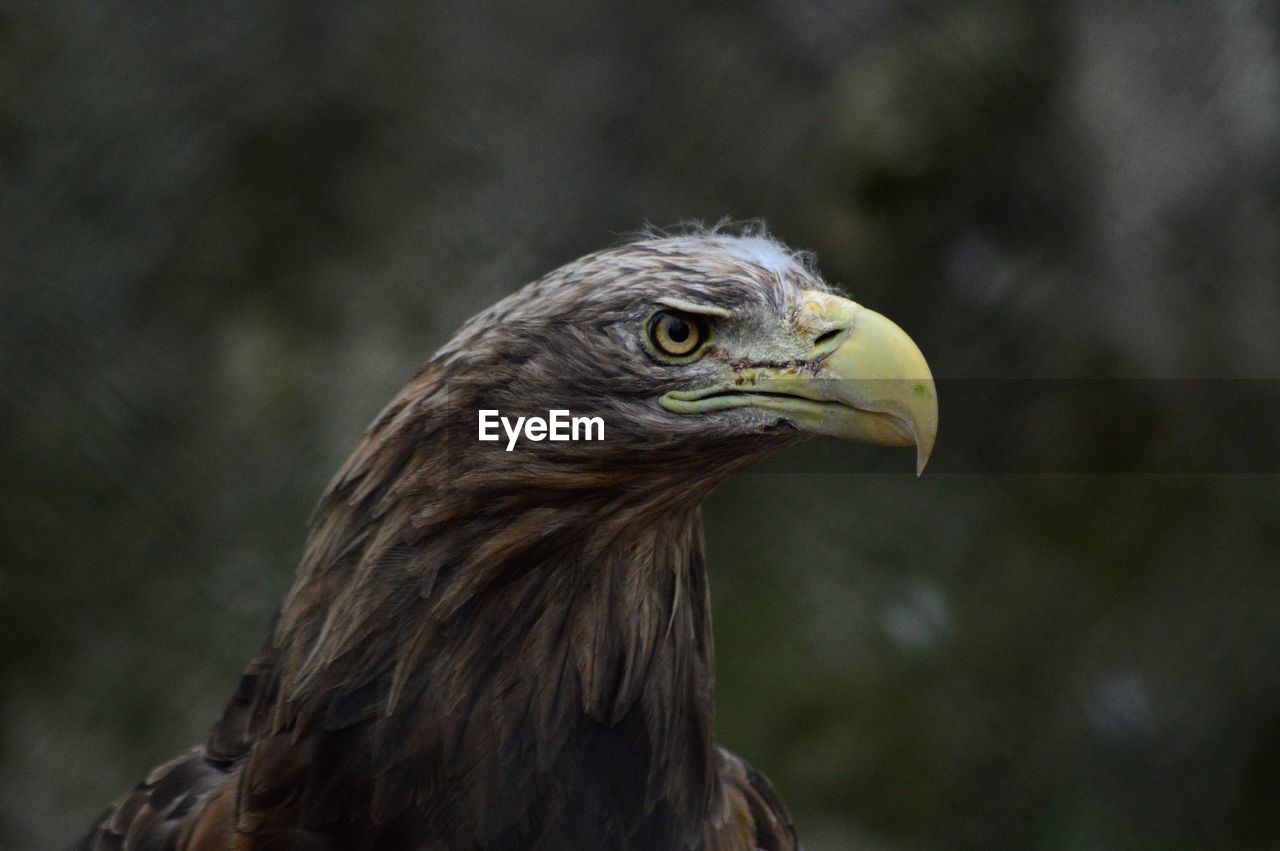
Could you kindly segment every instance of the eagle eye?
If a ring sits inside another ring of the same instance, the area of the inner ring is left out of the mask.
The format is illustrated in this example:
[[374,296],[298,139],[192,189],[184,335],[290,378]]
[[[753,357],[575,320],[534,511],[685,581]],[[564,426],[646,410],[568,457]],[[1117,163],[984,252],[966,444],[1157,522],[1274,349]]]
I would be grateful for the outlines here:
[[677,311],[666,310],[657,313],[649,320],[648,331],[650,342],[659,353],[671,357],[684,358],[696,352],[710,334],[706,320],[699,316]]

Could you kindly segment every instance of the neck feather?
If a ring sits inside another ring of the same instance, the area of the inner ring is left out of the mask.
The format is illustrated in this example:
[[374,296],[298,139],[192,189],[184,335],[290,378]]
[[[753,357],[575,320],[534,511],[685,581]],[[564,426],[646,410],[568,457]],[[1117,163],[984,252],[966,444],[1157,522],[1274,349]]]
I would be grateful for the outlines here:
[[435,430],[403,400],[387,409],[340,474],[322,503],[297,582],[284,606],[273,637],[279,689],[266,714],[273,728],[356,735],[366,762],[353,761],[347,783],[368,782],[372,818],[384,822],[416,807],[428,829],[445,837],[460,824],[474,825],[478,845],[591,846],[601,829],[658,847],[692,846],[722,797],[712,741],[713,657],[700,513],[694,502],[663,506],[635,484],[580,477],[545,488],[519,486],[493,470],[474,470],[440,448],[444,432]]

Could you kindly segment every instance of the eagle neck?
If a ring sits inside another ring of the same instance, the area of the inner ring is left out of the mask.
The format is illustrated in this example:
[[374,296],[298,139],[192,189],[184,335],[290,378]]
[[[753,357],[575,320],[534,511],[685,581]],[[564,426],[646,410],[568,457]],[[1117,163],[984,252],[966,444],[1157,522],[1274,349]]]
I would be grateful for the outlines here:
[[[531,490],[491,487],[471,500],[425,499],[420,488],[375,517],[360,504],[329,498],[289,609],[276,631],[285,669],[281,720],[295,728],[357,724],[376,765],[394,762],[400,769],[375,772],[370,793],[375,819],[391,819],[412,801],[432,800],[438,825],[477,824],[477,847],[609,847],[612,835],[631,835],[638,847],[694,847],[723,799],[713,740],[713,650],[701,513],[697,505],[663,503],[632,487],[557,494],[551,501]],[[361,784],[365,769],[353,765],[352,785]]]
[[[700,502],[715,481],[659,480],[666,473],[620,465],[605,472],[543,460],[478,451],[473,441],[449,440],[437,415],[441,378],[428,369],[384,411],[334,481],[318,509],[299,573],[278,620],[262,664],[271,671],[252,707],[253,726],[301,741],[342,739],[341,753],[364,755],[327,766],[323,787],[367,796],[373,821],[387,824],[412,812],[445,847],[618,847],[617,836],[632,836],[630,847],[695,847],[709,819],[722,818],[723,796],[712,734],[714,665]],[[324,811],[323,796],[308,805]]]

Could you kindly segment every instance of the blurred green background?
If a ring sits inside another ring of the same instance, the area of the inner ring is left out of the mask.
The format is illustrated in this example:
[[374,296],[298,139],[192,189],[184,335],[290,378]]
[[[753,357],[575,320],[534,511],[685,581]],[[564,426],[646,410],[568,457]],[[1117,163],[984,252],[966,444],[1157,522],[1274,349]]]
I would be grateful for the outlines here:
[[[154,764],[200,740],[259,642],[298,559],[309,509],[367,421],[462,320],[524,282],[643,224],[761,216],[786,243],[816,251],[826,277],[907,327],[943,378],[1280,377],[1280,5],[1270,1],[763,0],[715,4],[339,2],[3,0],[0,20],[0,848],[61,847]],[[941,474],[752,474],[728,484],[707,505],[718,650],[718,734],[772,777],[812,849],[1280,847],[1280,476],[995,474],[971,469]],[[1106,410],[1044,425],[1055,441],[1107,442]],[[946,467],[947,399],[936,457]],[[1143,451],[1140,432],[1116,451]]]

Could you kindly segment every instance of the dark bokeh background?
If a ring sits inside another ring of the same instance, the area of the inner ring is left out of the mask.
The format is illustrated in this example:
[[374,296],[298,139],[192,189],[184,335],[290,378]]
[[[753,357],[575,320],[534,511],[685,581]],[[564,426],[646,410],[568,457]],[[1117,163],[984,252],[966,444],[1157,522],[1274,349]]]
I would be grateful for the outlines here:
[[[759,0],[724,4],[336,2],[6,0],[0,13],[0,847],[41,849],[62,845],[153,764],[199,740],[261,637],[299,556],[308,509],[367,421],[463,319],[528,279],[648,222],[763,216],[782,240],[816,251],[826,276],[909,329],[942,377],[971,379],[1280,378],[1280,13],[1275,0],[1120,2]],[[812,847],[1196,848],[1280,845],[1280,479],[1275,475],[946,473],[946,398],[936,475],[754,473],[725,486],[707,506],[718,645],[719,735],[771,774]],[[1046,422],[1044,441],[1111,446],[1105,408]],[[1013,441],[992,411],[992,441]],[[1141,431],[1113,450],[1142,452]]]

